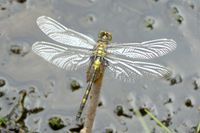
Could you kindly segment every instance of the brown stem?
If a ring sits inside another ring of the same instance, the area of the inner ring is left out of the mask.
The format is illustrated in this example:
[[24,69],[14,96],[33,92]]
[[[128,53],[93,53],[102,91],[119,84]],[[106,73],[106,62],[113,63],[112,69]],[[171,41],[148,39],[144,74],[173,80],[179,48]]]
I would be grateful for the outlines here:
[[98,78],[94,83],[92,87],[92,89],[90,95],[89,105],[87,113],[86,118],[83,129],[82,128],[81,133],[91,133],[92,131],[93,124],[96,112],[96,111],[98,104],[100,93],[101,86],[103,77],[103,71],[100,76]]

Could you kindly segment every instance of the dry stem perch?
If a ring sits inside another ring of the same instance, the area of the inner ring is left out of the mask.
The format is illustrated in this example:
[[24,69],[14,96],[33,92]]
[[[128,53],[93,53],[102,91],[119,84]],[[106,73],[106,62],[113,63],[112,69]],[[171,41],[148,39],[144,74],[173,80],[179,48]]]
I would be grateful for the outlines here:
[[92,131],[93,124],[96,112],[96,111],[98,104],[100,93],[102,83],[104,72],[104,70],[99,77],[94,83],[92,87],[92,89],[90,95],[90,100],[88,109],[87,113],[86,118],[83,129],[82,128],[81,133],[91,133]]

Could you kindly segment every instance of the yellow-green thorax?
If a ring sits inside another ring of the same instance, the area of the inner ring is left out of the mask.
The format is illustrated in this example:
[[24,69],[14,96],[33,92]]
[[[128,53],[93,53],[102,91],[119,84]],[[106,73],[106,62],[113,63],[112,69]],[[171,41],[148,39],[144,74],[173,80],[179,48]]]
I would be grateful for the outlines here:
[[93,54],[96,58],[93,64],[93,68],[96,70],[99,68],[102,63],[101,60],[106,54],[106,49],[108,44],[112,39],[112,35],[111,33],[102,31],[103,32],[99,32],[97,44],[96,48],[93,53]]

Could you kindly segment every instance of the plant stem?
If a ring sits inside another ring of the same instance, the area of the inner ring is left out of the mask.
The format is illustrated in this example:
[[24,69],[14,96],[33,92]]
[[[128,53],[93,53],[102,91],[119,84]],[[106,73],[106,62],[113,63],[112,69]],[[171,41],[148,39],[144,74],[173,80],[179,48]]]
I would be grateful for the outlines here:
[[103,75],[104,71],[103,71],[98,78],[94,83],[92,87],[92,89],[90,95],[89,105],[87,113],[86,118],[83,129],[82,128],[81,133],[91,133],[92,131],[93,124],[96,112],[96,111],[98,104],[100,93],[102,83]]
[[150,112],[149,112],[146,108],[145,111],[156,123],[160,126],[168,133],[172,133],[172,131],[168,128],[159,120]]

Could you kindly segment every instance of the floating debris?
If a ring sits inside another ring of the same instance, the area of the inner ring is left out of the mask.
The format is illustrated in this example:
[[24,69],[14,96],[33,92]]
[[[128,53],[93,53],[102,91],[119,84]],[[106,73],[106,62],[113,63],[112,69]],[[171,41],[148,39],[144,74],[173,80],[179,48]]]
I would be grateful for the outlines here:
[[6,83],[4,79],[0,79],[0,87],[6,86],[5,85]]
[[164,120],[160,121],[167,127],[169,127],[172,123],[172,118],[170,114],[168,114],[168,117]]
[[1,7],[1,10],[6,10],[6,7]]
[[149,30],[153,30],[154,28],[155,20],[152,18],[148,18],[146,19],[145,20],[145,27],[149,29]]
[[95,15],[89,14],[87,17],[87,21],[88,23],[92,23],[96,21],[96,19]]
[[193,84],[194,86],[194,90],[195,90],[199,89],[200,85],[200,78],[199,78],[195,80],[194,80]]
[[20,55],[22,52],[22,47],[18,45],[12,45],[10,49],[10,52],[13,54]]
[[115,112],[117,116],[122,116],[124,114],[123,107],[120,105],[116,106],[116,107],[114,111]]
[[99,107],[103,106],[103,102],[101,101],[99,101],[98,106]]
[[106,128],[105,131],[105,133],[114,133],[113,129],[110,128]]
[[170,103],[174,102],[173,101],[172,98],[169,98],[165,103],[164,101],[164,105]]
[[77,80],[72,80],[70,84],[71,88],[72,91],[76,91],[76,90],[80,89],[81,85],[80,84]]
[[192,108],[194,106],[191,99],[186,99],[185,104],[186,106]]
[[77,124],[76,127],[73,127],[68,130],[74,133],[80,133],[81,129],[83,129],[83,126],[85,125],[81,124]]
[[140,110],[139,111],[141,115],[142,116],[148,115],[146,114],[148,113],[144,110],[150,110],[148,108],[142,107],[138,109]]
[[27,1],[25,0],[15,0],[19,3],[25,3]]
[[175,19],[178,24],[182,24],[184,20],[183,16],[179,13],[179,11],[177,7],[172,7],[172,15],[173,15]]
[[132,116],[128,114],[125,113],[123,107],[124,106],[119,105],[117,106],[116,107],[114,111],[114,113],[118,116],[123,116],[127,118],[132,118]]
[[5,117],[0,117],[0,127],[6,127],[6,125],[8,121]]
[[182,23],[184,19],[181,15],[177,15],[175,18],[178,23],[181,24],[182,24]]
[[4,92],[0,91],[0,97],[2,97],[6,94]]
[[170,85],[174,85],[182,82],[182,78],[181,75],[176,75],[175,77],[170,79]]
[[64,127],[65,127],[64,123],[62,119],[58,117],[53,117],[49,119],[48,122],[49,126],[54,130],[59,130],[63,128]]
[[29,52],[30,48],[30,46],[26,43],[21,43],[23,44],[20,43],[18,44],[12,44],[10,47],[10,54],[19,55],[24,56]]

